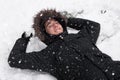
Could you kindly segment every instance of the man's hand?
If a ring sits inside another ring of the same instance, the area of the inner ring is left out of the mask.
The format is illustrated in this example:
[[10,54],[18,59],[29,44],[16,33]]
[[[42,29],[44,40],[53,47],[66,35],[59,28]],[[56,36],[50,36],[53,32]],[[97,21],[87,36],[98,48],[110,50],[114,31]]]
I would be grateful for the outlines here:
[[32,32],[28,37],[26,34],[26,32],[22,33],[21,39],[22,38],[26,40],[29,41],[29,39],[33,36]]

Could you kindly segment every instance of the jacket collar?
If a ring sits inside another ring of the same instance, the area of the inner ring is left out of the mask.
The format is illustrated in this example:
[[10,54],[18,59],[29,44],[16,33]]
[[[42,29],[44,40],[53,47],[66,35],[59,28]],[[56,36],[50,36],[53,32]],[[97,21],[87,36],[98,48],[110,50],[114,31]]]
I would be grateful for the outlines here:
[[43,42],[47,45],[49,45],[59,40],[63,40],[68,34],[67,30],[62,33],[58,35],[51,35],[47,34],[47,36],[48,38]]

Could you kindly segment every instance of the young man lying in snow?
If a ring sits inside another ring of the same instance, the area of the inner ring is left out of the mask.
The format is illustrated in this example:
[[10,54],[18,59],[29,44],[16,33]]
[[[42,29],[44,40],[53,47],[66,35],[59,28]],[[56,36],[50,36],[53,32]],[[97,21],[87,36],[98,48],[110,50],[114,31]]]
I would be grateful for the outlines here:
[[[46,9],[48,10],[42,10],[38,13],[34,19],[34,23],[33,27],[38,38],[47,45],[47,47],[41,51],[35,52],[26,53],[26,48],[30,38],[32,37],[32,33],[28,38],[24,32],[22,35],[22,37],[17,40],[9,56],[8,60],[9,66],[24,69],[36,70],[38,71],[47,72],[54,76],[59,80],[120,80],[120,62],[118,61],[114,61],[107,55],[103,53],[99,50],[95,44],[99,35],[100,28],[100,24],[99,23],[84,19],[78,18],[68,18],[64,16],[55,10],[50,10]],[[76,34],[68,34],[67,28],[65,27],[69,27],[77,30],[81,30]]]

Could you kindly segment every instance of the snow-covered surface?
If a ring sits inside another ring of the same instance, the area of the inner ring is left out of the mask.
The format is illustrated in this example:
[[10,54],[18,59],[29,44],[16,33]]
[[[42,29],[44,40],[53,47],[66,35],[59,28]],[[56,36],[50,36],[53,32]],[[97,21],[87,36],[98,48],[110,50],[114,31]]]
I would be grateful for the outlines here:
[[[54,80],[56,79],[47,74],[43,74],[38,72],[34,72],[27,70],[15,69],[8,66],[7,59],[9,54],[17,38],[19,38],[24,31],[26,31],[29,33],[34,32],[32,28],[31,29],[33,22],[33,18],[37,12],[41,10],[41,9],[52,8],[56,8],[56,10],[61,11],[67,11],[78,17],[84,18],[96,21],[100,23],[101,25],[101,30],[100,35],[98,40],[97,45],[101,51],[109,55],[115,60],[120,60],[120,15],[120,0],[70,0],[45,0],[0,0],[0,45],[0,80]],[[32,38],[29,45],[28,46],[27,51],[40,50],[44,48],[46,46],[36,38]],[[76,15],[78,11],[79,12],[82,13],[77,15]],[[73,32],[71,29],[70,32]]]

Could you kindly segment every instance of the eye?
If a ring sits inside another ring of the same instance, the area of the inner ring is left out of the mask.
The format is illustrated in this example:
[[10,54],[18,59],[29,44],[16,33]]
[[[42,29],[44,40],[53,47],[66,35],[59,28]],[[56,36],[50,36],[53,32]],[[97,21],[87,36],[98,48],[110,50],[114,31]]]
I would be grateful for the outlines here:
[[58,20],[57,22],[56,20],[55,24],[59,24]]
[[51,25],[46,26],[49,28],[50,28],[53,26]]

